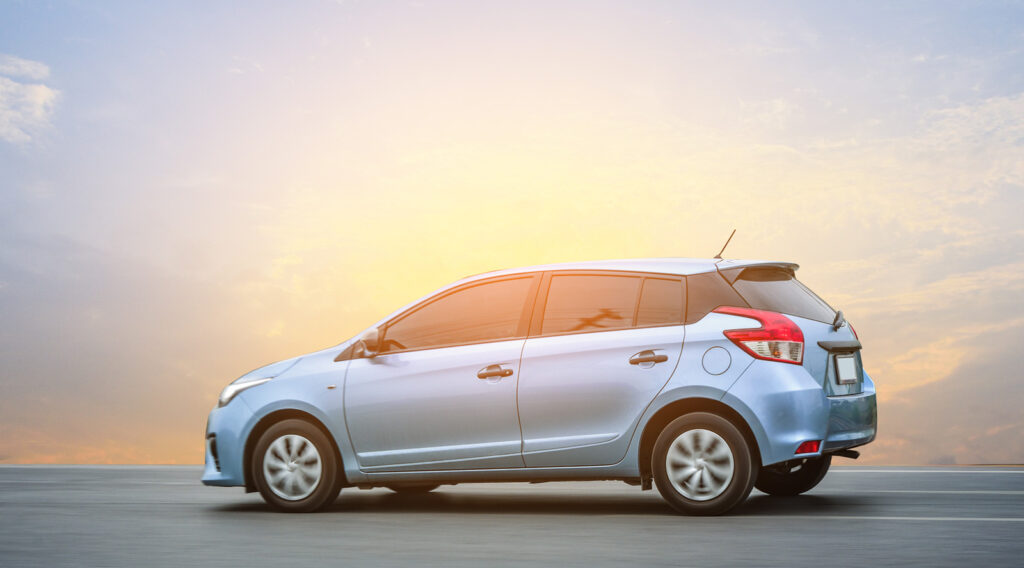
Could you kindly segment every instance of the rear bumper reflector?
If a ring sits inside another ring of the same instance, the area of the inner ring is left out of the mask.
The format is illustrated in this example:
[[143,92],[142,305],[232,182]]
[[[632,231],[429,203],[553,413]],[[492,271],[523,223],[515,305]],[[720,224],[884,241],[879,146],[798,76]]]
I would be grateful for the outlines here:
[[821,442],[820,440],[813,440],[809,441],[806,441],[800,444],[794,453],[795,454],[799,454],[816,453],[819,451]]

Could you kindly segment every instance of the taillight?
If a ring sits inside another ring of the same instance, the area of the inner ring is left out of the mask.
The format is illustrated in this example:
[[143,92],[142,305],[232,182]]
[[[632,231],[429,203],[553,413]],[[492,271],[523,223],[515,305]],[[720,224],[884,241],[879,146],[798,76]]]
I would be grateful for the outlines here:
[[727,330],[723,332],[725,336],[742,349],[754,357],[759,359],[796,364],[802,364],[804,339],[801,329],[792,321],[781,313],[745,308],[724,306],[712,310],[717,313],[740,316],[760,321],[761,327],[754,328]]

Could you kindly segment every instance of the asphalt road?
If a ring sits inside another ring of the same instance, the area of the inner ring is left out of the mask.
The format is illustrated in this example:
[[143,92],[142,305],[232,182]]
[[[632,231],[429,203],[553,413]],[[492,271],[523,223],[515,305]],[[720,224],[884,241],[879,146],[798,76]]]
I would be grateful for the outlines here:
[[388,491],[345,489],[336,503],[322,514],[288,515],[269,512],[257,494],[199,485],[199,467],[97,466],[0,466],[0,566],[275,566],[500,566],[504,565],[603,566],[898,566],[1024,566],[1024,467],[950,467],[944,468],[834,467],[818,489],[797,498],[768,497],[757,492],[732,515],[714,518],[679,517],[672,512],[655,491],[644,492],[619,482],[523,484],[474,484],[444,487],[429,495],[399,496]]

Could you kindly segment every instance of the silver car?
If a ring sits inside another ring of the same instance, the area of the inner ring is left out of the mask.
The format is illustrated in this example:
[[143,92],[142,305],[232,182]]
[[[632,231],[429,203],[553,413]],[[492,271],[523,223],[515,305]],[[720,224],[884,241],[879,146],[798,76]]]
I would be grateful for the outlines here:
[[504,481],[619,480],[646,490],[655,486],[673,508],[684,514],[719,515],[742,503],[754,487],[770,495],[794,495],[810,490],[824,477],[834,456],[857,457],[851,448],[872,442],[876,433],[876,389],[861,364],[861,343],[843,316],[794,278],[797,265],[783,262],[685,259],[636,259],[538,266],[493,272],[462,279],[402,308],[340,345],[256,369],[225,387],[208,419],[204,484],[257,490],[274,509],[295,512],[314,511],[334,501],[343,487],[387,487],[398,492],[427,492],[446,484]]

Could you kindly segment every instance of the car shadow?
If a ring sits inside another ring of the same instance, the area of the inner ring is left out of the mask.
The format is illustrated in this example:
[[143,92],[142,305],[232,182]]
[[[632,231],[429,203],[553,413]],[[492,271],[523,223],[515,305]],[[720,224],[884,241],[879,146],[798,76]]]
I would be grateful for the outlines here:
[[[471,492],[447,493],[442,489],[426,494],[399,494],[381,491],[362,491],[346,489],[335,502],[321,510],[319,514],[355,514],[422,513],[459,515],[470,514],[579,515],[647,515],[689,518],[675,513],[656,491],[633,494],[598,494],[587,495],[499,493]],[[856,510],[863,499],[854,496],[834,496],[805,495],[794,497],[774,497],[755,493],[744,503],[725,516],[730,517],[786,516],[812,514],[827,515]],[[277,513],[262,501],[244,502],[213,507],[213,511],[231,513]]]
[[[463,514],[602,515],[618,514],[633,515],[673,515],[672,509],[655,494],[631,496],[613,495],[595,495],[575,498],[564,495],[533,495],[486,493],[446,493],[443,489],[425,494],[406,495],[387,492],[361,492],[357,490],[345,490],[335,502],[321,510],[319,514],[344,513],[371,513],[376,514],[399,513]],[[274,512],[271,508],[262,501],[237,503],[215,507],[214,510],[222,512]]]
[[807,494],[789,497],[771,496],[759,493],[754,493],[747,500],[730,514],[736,516],[780,516],[803,515],[820,515],[824,516],[840,514],[850,514],[854,512],[863,512],[864,507],[873,503],[867,496],[851,495],[827,495]]

